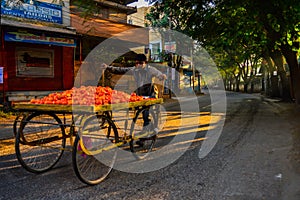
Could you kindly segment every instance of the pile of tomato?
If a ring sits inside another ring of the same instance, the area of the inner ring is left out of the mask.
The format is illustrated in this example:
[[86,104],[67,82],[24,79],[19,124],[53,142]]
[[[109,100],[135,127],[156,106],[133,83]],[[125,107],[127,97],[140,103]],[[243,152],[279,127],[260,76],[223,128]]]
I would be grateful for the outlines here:
[[95,86],[82,86],[78,88],[74,87],[72,89],[61,92],[52,93],[40,99],[31,99],[29,103],[36,104],[47,104],[70,105],[101,105],[121,103],[130,102],[134,102],[144,100],[143,96],[139,96],[135,93],[128,94],[122,91],[113,90],[113,89],[109,87]]

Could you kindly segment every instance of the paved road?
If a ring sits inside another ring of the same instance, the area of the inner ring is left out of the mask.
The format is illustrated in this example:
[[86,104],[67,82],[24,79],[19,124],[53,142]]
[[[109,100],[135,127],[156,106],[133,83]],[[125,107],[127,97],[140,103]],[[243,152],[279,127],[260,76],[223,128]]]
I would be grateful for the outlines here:
[[[192,112],[195,105],[186,98],[180,100],[191,109],[186,116],[196,123],[200,122],[195,136],[187,150],[175,161],[158,170],[146,173],[130,173],[114,170],[105,181],[98,185],[91,187],[80,182],[73,172],[70,153],[65,153],[56,167],[47,173],[37,175],[27,172],[19,165],[15,157],[12,140],[1,140],[1,147],[0,168],[0,199],[171,199],[177,200],[186,199],[260,199],[275,200],[282,199],[287,200],[300,199],[300,139],[299,135],[300,129],[299,121],[300,117],[300,109],[292,104],[282,103],[263,98],[259,95],[254,95],[234,93],[227,93],[227,111],[225,123],[220,138],[210,153],[202,159],[198,158],[199,151],[205,140],[210,138],[208,130],[214,130],[218,120],[222,119],[222,113],[215,113],[211,116],[210,95],[198,96],[200,111],[200,119],[197,119],[198,115]],[[192,134],[188,130],[195,127],[185,128],[179,131],[177,117],[180,110],[175,103],[169,103],[167,109],[169,121],[160,136],[157,145],[165,145],[177,134]]]

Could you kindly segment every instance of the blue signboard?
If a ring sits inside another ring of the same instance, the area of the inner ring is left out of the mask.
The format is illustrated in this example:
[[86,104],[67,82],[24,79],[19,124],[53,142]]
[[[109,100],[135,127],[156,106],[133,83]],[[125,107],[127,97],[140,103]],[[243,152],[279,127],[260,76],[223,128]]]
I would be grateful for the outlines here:
[[20,32],[14,31],[16,32],[11,31],[9,32],[4,32],[4,39],[5,41],[18,42],[34,43],[39,44],[45,44],[62,46],[75,47],[76,47],[76,43],[75,39],[62,37],[58,37],[45,34],[39,34],[27,32]]
[[37,20],[49,22],[62,24],[62,6],[55,4],[46,3],[33,0],[2,0],[1,3],[1,14],[24,18]]

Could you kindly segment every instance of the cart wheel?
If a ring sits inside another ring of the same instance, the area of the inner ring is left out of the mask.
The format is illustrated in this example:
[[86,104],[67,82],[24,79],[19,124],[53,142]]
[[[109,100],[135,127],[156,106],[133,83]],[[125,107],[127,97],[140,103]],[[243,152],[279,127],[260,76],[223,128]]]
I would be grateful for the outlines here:
[[[130,149],[133,154],[137,159],[141,159],[145,158],[152,149],[154,145],[156,138],[156,134],[158,134],[154,131],[157,126],[157,120],[153,111],[153,110],[146,109],[142,109],[137,111],[132,123],[131,124],[130,134],[131,138],[130,143]],[[143,123],[144,125],[143,114],[145,112],[149,112],[149,117],[150,123],[146,126],[144,128]]]
[[20,122],[28,116],[28,112],[27,114],[17,115],[14,121],[13,126],[13,131],[15,138],[18,132],[18,130],[20,126]]
[[47,113],[34,113],[31,114],[20,122],[20,127],[17,133],[15,143],[16,156],[21,165],[27,170],[34,173],[41,173],[46,171],[52,168],[58,161],[61,157],[63,153],[65,146],[66,140],[64,127],[61,121],[55,114]]
[[112,169],[116,158],[117,152],[118,134],[117,129],[113,122],[108,117],[103,115],[94,116],[88,117],[88,119],[84,120],[82,128],[76,138],[74,143],[72,156],[73,162],[73,166],[75,173],[80,180],[85,183],[89,185],[95,185],[101,182],[108,176]]
[[18,129],[20,125],[20,120],[21,116],[19,114],[14,121],[13,126],[13,131],[15,138],[17,134],[18,133]]

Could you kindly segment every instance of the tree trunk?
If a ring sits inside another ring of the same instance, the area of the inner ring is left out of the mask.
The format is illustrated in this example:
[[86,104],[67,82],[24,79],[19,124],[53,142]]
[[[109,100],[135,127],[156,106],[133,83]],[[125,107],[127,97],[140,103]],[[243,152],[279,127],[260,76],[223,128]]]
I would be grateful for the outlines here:
[[267,95],[273,97],[280,97],[280,93],[278,81],[278,77],[276,76],[275,78],[274,73],[274,71],[277,71],[276,66],[275,68],[273,61],[272,63],[271,57],[270,58],[269,56],[265,57],[266,62],[267,60],[268,66],[268,70],[269,74],[268,76],[269,80],[268,85],[269,83],[267,90]]
[[244,92],[247,93],[248,91],[248,83],[244,83]]
[[273,75],[272,73],[271,78],[271,92],[270,96],[273,97],[280,97],[280,93],[278,80],[278,76],[277,75]]
[[255,83],[251,82],[250,93],[254,93],[254,84]]
[[262,70],[261,83],[261,92],[262,94],[266,92],[265,89],[265,85],[266,71],[265,73],[266,69],[265,71],[265,66],[262,66]]
[[180,89],[180,81],[179,70],[182,63],[182,56],[178,55],[174,55],[172,56],[176,58],[173,58],[174,65],[175,65],[176,72],[175,73],[175,88],[174,88],[176,93],[178,93]]
[[265,91],[265,76],[263,73],[261,80],[261,92],[264,93]]
[[266,94],[267,96],[271,96],[271,83],[270,79],[270,75],[269,71],[266,75]]
[[300,71],[299,66],[297,60],[297,52],[293,51],[288,45],[282,45],[281,50],[288,64],[290,71],[291,82],[291,86],[293,93],[291,96],[294,97],[296,104],[300,104]]
[[236,78],[236,86],[235,91],[238,92],[240,91],[239,86],[240,81],[238,75]]
[[234,84],[234,80],[231,76],[230,81],[230,83],[229,88],[230,86],[229,90],[232,91],[233,91]]
[[281,83],[282,87],[282,94],[281,96],[283,101],[291,101],[291,97],[289,81],[286,75],[286,70],[285,72],[283,61],[283,57],[280,51],[275,51],[270,53],[272,59],[277,67],[278,75],[280,78]]

